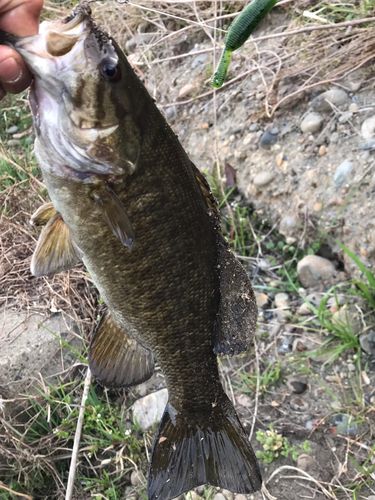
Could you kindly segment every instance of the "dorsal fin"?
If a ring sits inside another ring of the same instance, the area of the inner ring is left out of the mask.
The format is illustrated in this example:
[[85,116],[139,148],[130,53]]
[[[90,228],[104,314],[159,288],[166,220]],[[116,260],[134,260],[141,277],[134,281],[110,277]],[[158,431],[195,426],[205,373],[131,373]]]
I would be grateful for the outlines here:
[[220,294],[221,294],[216,326],[214,334],[214,352],[218,355],[229,355],[238,354],[246,351],[250,348],[257,323],[258,310],[253,290],[245,269],[237,259],[227,245],[219,245]]
[[154,366],[153,357],[150,351],[138,343],[125,328],[117,326],[109,311],[106,309],[98,325],[90,344],[89,351],[89,366],[95,378],[103,385],[107,387],[125,387],[139,384],[150,378],[154,371]]
[[50,219],[43,229],[39,237],[38,242],[31,261],[31,271],[33,275],[37,277],[53,275],[63,271],[68,270],[75,266],[81,260],[81,252],[72,240],[70,231],[63,219],[60,213],[56,212]]
[[93,198],[102,211],[108,225],[114,236],[120,240],[122,244],[131,250],[133,246],[135,239],[134,231],[131,222],[123,204],[112,189],[108,186],[97,188],[93,191]]
[[51,218],[55,215],[56,211],[54,206],[53,203],[49,202],[44,204],[40,207],[37,210],[32,216],[30,220],[30,224],[33,225],[38,226],[42,226],[46,225]]
[[197,180],[208,207],[213,213],[219,217],[218,205],[216,199],[212,193],[208,182],[204,176],[195,165],[191,163],[193,167],[195,176]]

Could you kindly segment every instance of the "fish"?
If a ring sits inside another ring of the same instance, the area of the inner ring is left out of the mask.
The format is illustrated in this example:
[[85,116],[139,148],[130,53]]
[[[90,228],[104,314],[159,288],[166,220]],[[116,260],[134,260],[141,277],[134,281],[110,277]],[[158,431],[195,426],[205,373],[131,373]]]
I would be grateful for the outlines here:
[[189,158],[169,125],[113,38],[94,21],[88,3],[81,3],[65,18],[41,23],[38,35],[22,38],[0,32],[0,43],[13,47],[23,58],[33,77],[29,96],[36,137],[35,151],[51,201],[38,210],[30,222],[42,228],[31,265],[34,276],[48,276],[70,269],[82,260],[106,305],[90,343],[88,356],[91,372],[101,385],[112,388],[127,387],[141,383],[152,377],[156,361],[164,373],[169,397],[157,431],[150,462],[147,487],[149,500],[168,500],[206,483],[240,493],[253,493],[261,488],[262,478],[256,457],[234,408],[220,383],[217,356],[241,354],[250,348],[257,321],[257,307],[251,284],[244,268],[235,257],[221,231],[221,221],[217,202],[205,177]]

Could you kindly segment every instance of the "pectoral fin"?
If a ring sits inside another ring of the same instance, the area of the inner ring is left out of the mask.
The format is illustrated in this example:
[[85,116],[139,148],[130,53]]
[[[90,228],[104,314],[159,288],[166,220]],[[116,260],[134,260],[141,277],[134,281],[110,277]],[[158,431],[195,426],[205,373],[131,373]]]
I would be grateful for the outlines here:
[[254,294],[248,277],[245,270],[224,242],[220,251],[219,266],[220,272],[220,290],[221,296],[216,326],[214,334],[214,352],[218,355],[229,355],[238,354],[246,351],[250,348],[253,336],[256,329],[258,311]]
[[42,226],[46,225],[51,218],[56,214],[56,211],[54,206],[52,202],[44,204],[31,216],[30,223],[32,225],[38,226]]
[[120,240],[122,244],[131,250],[133,246],[135,239],[134,231],[131,222],[121,201],[117,196],[112,189],[107,186],[103,189],[98,189],[94,191],[93,196],[95,201],[102,211],[109,227],[114,236]]
[[[31,261],[31,271],[33,275],[37,277],[53,275],[63,271],[68,270],[75,266],[81,260],[81,252],[73,241],[69,229],[62,218],[61,214],[56,212],[47,223],[40,234],[38,242]],[[48,209],[36,220],[45,220]]]
[[139,384],[150,378],[154,371],[154,364],[153,357],[150,351],[139,344],[134,339],[126,330],[117,326],[108,310],[107,310],[102,317],[91,341],[89,349],[89,366],[95,378],[103,385],[107,387],[125,387]]

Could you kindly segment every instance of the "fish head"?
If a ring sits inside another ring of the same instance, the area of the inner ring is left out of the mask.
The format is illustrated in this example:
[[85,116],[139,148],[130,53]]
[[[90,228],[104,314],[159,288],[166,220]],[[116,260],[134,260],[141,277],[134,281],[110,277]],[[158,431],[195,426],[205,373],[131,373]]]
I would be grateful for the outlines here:
[[30,100],[37,136],[40,163],[47,168],[50,164],[52,155],[54,164],[70,168],[79,173],[89,172],[95,174],[131,174],[135,170],[140,150],[141,135],[138,125],[134,122],[132,110],[135,104],[128,89],[126,77],[129,72],[127,60],[121,50],[105,31],[98,27],[92,17],[88,4],[80,4],[67,18],[51,22],[43,22],[40,26],[39,35],[19,39],[11,44],[21,55],[34,77],[30,93]]

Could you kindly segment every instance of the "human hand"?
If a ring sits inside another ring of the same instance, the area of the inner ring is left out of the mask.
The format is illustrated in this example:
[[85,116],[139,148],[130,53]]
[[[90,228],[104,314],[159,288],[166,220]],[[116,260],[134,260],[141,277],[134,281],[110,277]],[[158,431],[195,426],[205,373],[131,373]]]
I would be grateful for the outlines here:
[[[37,34],[39,27],[39,18],[41,10],[43,6],[43,0],[0,0],[0,29],[19,36],[28,36]],[[19,93],[30,85],[31,81],[31,76],[24,63],[20,55],[14,50],[8,46],[0,45],[0,100],[8,93]]]

